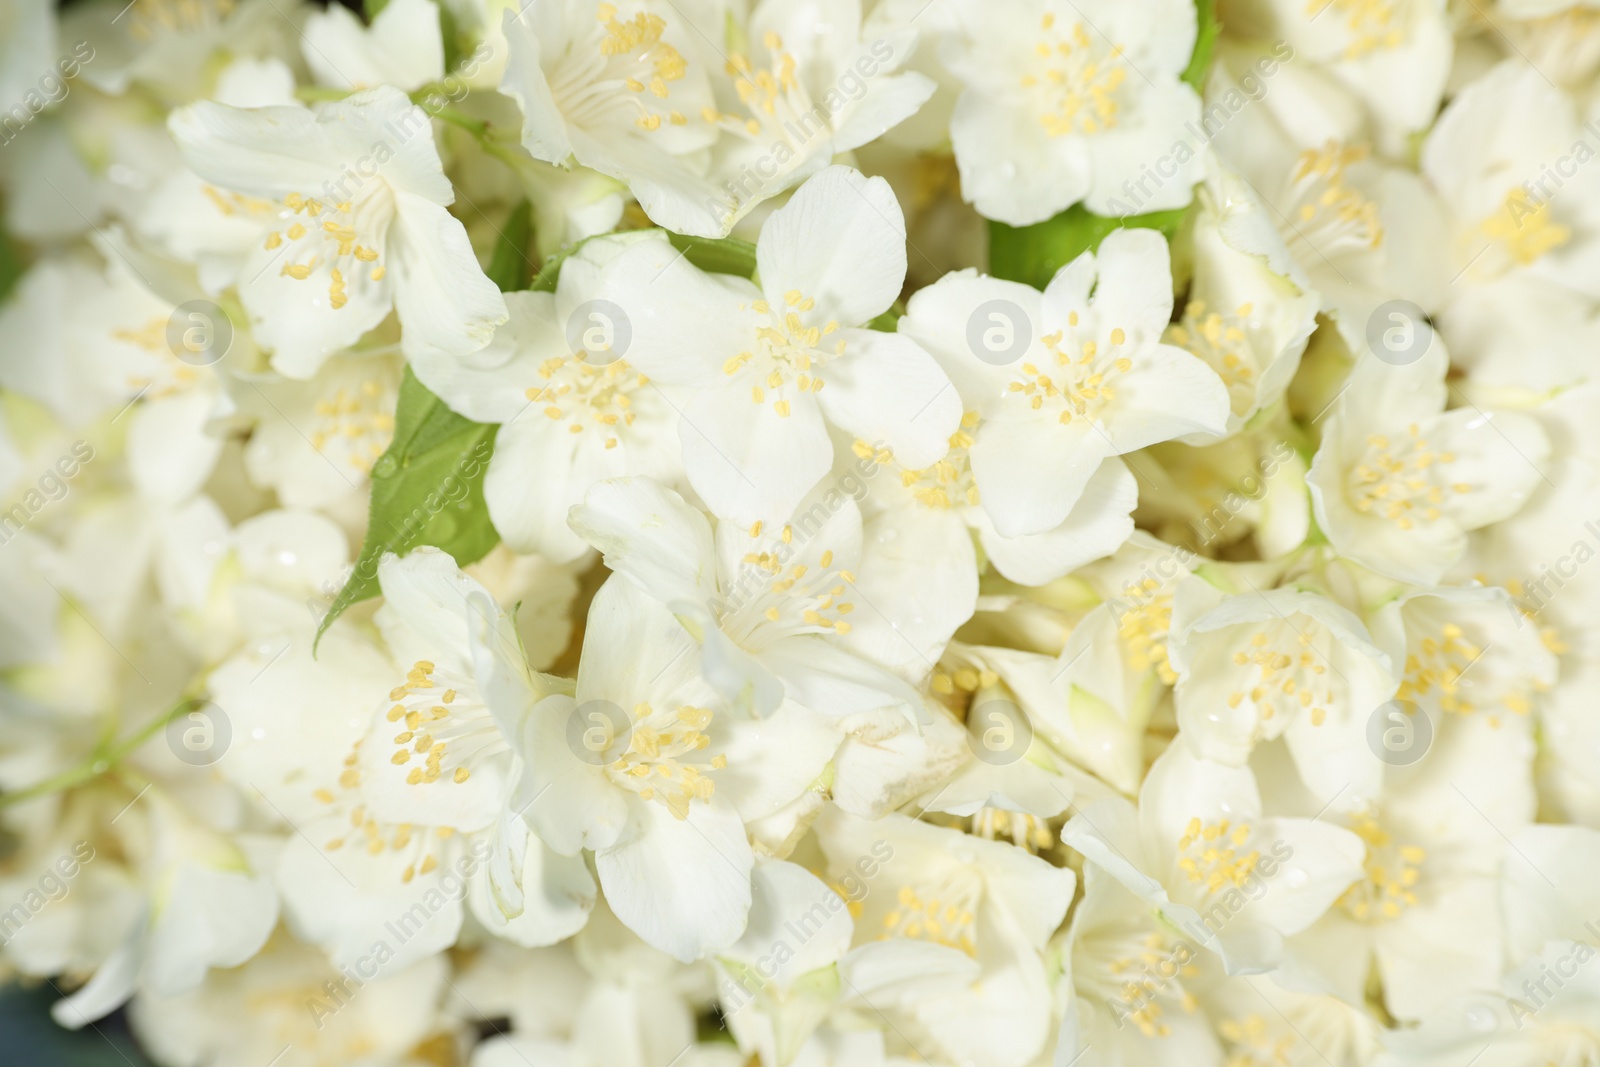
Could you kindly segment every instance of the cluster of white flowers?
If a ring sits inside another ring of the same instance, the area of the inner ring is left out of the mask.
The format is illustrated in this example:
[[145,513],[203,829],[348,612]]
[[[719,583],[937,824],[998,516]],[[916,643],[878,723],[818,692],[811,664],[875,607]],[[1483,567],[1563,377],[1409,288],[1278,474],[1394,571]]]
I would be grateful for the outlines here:
[[54,1024],[123,1059],[97,1031],[118,1012],[151,1062],[168,1067],[1472,1067],[1600,1066],[1600,710],[1583,696],[1600,671],[1600,101],[1600,6],[1579,0],[368,0],[365,9],[259,0],[0,0],[0,979],[48,991]]

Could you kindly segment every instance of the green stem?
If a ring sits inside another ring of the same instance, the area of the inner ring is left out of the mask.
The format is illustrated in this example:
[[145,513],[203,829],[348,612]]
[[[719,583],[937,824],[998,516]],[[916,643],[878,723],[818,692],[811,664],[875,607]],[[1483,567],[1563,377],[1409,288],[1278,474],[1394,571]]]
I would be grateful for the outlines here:
[[86,762],[74,768],[21,790],[0,795],[0,808],[81,785],[111,771],[117,763],[163,729],[193,702],[194,696],[186,695],[184,699],[164,714],[157,717],[121,742],[107,747],[102,744]]

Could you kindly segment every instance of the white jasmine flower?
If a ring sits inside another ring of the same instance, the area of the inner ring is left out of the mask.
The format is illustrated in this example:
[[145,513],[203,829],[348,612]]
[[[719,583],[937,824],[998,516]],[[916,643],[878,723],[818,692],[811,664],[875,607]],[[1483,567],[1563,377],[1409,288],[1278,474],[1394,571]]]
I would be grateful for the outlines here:
[[506,315],[504,300],[479,267],[462,226],[445,208],[455,198],[439,162],[427,115],[393,87],[381,87],[311,109],[280,107],[242,110],[204,100],[172,113],[169,124],[187,162],[202,178],[223,190],[270,203],[261,223],[260,242],[241,267],[239,291],[259,343],[274,354],[274,367],[288,376],[309,377],[331,353],[352,345],[394,308],[402,326],[402,347],[410,355],[438,352],[465,354],[483,348]]
[[163,1062],[188,1067],[201,1064],[242,1065],[279,1056],[282,1067],[307,1067],[344,1059],[350,1049],[363,1049],[363,1058],[374,1063],[403,1063],[407,1053],[445,1025],[439,1010],[450,970],[443,956],[431,957],[391,975],[376,977],[334,968],[320,951],[279,933],[247,964],[211,975],[199,988],[179,996],[139,995],[130,1007],[130,1020],[144,1047]]
[[1166,340],[1195,354],[1220,375],[1229,392],[1228,431],[1237,433],[1259,412],[1278,402],[1289,385],[1313,329],[1319,302],[1274,226],[1272,218],[1244,179],[1232,174],[1218,174],[1200,189],[1193,234],[1194,276],[1181,320],[1168,330]]
[[729,30],[727,37],[746,43],[726,56],[721,75],[711,79],[717,105],[703,116],[723,134],[714,147],[711,176],[720,180],[714,202],[721,231],[726,232],[761,202],[797,184],[828,165],[836,157],[862,147],[910,118],[935,90],[933,82],[918,72],[901,70],[916,48],[919,36],[916,26],[896,26],[873,35],[861,26],[864,5],[852,0],[827,0],[819,6],[794,5],[786,0],[761,0],[744,24]]
[[[612,911],[646,942],[686,963],[728,946],[743,933],[751,901],[750,872],[754,861],[737,806],[719,786],[730,758],[714,742],[728,738],[718,698],[698,677],[691,640],[670,613],[621,576],[606,583],[591,608],[575,696],[554,696],[534,707],[522,742],[531,771],[518,790],[518,802],[541,837],[565,855],[593,849],[596,869]],[[793,785],[797,794],[820,767],[819,763]]]
[[[1451,717],[1442,724],[1429,751],[1411,767],[1387,769],[1383,790],[1373,802],[1354,802],[1344,795],[1322,814],[1317,825],[1348,827],[1366,846],[1361,875],[1316,924],[1293,938],[1288,948],[1296,984],[1309,983],[1355,1004],[1375,968],[1383,983],[1385,1008],[1396,1019],[1413,1020],[1427,1016],[1456,997],[1492,987],[1502,972],[1507,950],[1499,887],[1503,860],[1533,817],[1534,799],[1530,770],[1533,745],[1526,737],[1490,726],[1482,717]],[[1275,789],[1275,804],[1310,814],[1325,806],[1322,800]]]
[[[1224,432],[1229,402],[1222,380],[1196,356],[1161,342],[1172,308],[1169,254],[1163,237],[1149,230],[1125,229],[1109,234],[1096,253],[1086,253],[1060,270],[1044,292],[963,270],[915,294],[900,330],[932,352],[977,420],[968,452],[972,481],[986,516],[1003,539],[1043,534],[1066,523],[1103,461],[1184,434]],[[994,364],[970,347],[974,321],[987,328],[986,307],[997,301],[1014,345],[1022,346],[1021,331],[1028,330],[1027,345],[1009,362]],[[1109,506],[1096,521],[1116,521]]]
[[366,27],[350,10],[337,5],[308,16],[302,38],[305,60],[320,84],[357,91],[388,84],[410,92],[444,77],[444,54],[440,28],[440,9],[430,0],[391,0]]
[[[871,822],[828,810],[818,821],[818,836],[834,878],[857,877],[868,886],[855,927],[858,947],[877,939],[923,942],[965,954],[979,965],[970,985],[939,990],[907,990],[895,1007],[948,1058],[1012,1067],[1029,1063],[1043,1050],[1049,1027],[1050,997],[1040,951],[1063,918],[1073,893],[1074,875],[1008,843],[984,840],[892,813]],[[889,858],[862,872],[858,859],[883,856],[887,847]]]
[[1536,389],[1567,384],[1590,373],[1582,356],[1594,339],[1593,306],[1600,293],[1600,187],[1585,162],[1600,149],[1600,142],[1579,103],[1525,61],[1506,60],[1464,88],[1443,112],[1422,148],[1421,171],[1437,193],[1446,218],[1448,241],[1442,252],[1453,280],[1439,319],[1455,357],[1473,369],[1475,375]]
[[590,0],[531,0],[518,11],[505,10],[502,28],[509,52],[500,89],[519,103],[523,114],[522,144],[536,160],[565,165],[569,159],[626,183],[650,219],[678,232],[718,237],[725,233],[708,201],[711,188],[695,155],[709,148],[719,134],[702,116],[715,108],[707,72],[692,37],[698,30],[675,8],[642,0],[627,0],[620,4]]
[[1196,755],[1237,767],[1245,766],[1258,742],[1283,737],[1301,775],[1315,794],[1327,801],[1347,790],[1347,797],[1373,797],[1381,769],[1365,741],[1368,717],[1395,693],[1401,672],[1356,616],[1332,600],[1314,592],[1285,588],[1234,594],[1208,608],[1200,598],[1190,599],[1174,622],[1168,648],[1176,678],[1177,719]]
[[[1180,80],[1197,38],[1193,5],[1163,0],[1072,4],[1062,0],[1035,0],[997,8],[975,0],[964,0],[961,10],[964,37],[946,51],[945,62],[964,85],[950,121],[950,133],[961,174],[962,194],[983,215],[1018,227],[1042,221],[1081,201],[1090,211],[1103,215],[1128,214],[1126,185],[1141,178],[1140,167],[1168,153],[1200,117],[1200,97]],[[1178,208],[1190,203],[1192,186],[1201,178],[1201,157],[1191,152],[1177,160],[1176,174],[1162,184],[1140,210]]]
[[[677,494],[645,479],[598,483],[572,517],[573,527],[603,553],[607,566],[673,613],[698,647],[698,669],[724,697],[767,716],[787,700],[833,719],[886,710],[915,722],[922,700],[906,682],[855,651],[857,629],[892,629],[894,620],[907,615],[895,601],[871,605],[855,596],[862,553],[861,520],[853,501],[842,497],[833,508],[825,497],[781,527],[759,521],[749,529],[724,521],[713,525]],[[891,591],[905,598],[913,592],[902,584]]]
[[394,414],[404,365],[398,354],[354,351],[329,357],[310,379],[289,378],[240,381],[232,388],[241,413],[256,419],[244,452],[244,463],[252,481],[275,492],[284,506],[300,508],[329,507],[365,490],[373,465],[388,447],[394,434]]
[[1193,947],[1202,946],[1221,955],[1229,973],[1256,973],[1276,965],[1286,939],[1310,927],[1361,873],[1362,842],[1354,833],[1308,819],[1266,815],[1253,772],[1201,758],[1182,735],[1153,765],[1140,791],[1138,806],[1117,797],[1089,805],[1073,817],[1062,832],[1064,840],[1158,911]]
[[[682,483],[676,438],[679,418],[674,403],[629,361],[631,326],[610,308],[594,303],[608,264],[637,241],[612,236],[591,241],[564,261],[555,293],[525,292],[507,296],[510,318],[487,347],[466,357],[438,354],[416,358],[413,365],[420,380],[459,413],[477,421],[500,424],[484,484],[485,499],[496,530],[515,551],[536,552],[556,562],[571,562],[587,551],[587,544],[567,526],[567,514],[599,480],[646,475],[668,484]],[[643,238],[669,256],[676,254],[661,239]]]
[[1444,92],[1454,49],[1450,14],[1443,0],[1403,0],[1373,5],[1345,4],[1307,4],[1297,0],[1256,0],[1245,8],[1264,40],[1282,39],[1308,60],[1323,67],[1362,102],[1386,152],[1399,155],[1406,137],[1430,124]]
[[908,336],[859,328],[888,309],[904,283],[906,262],[904,220],[887,182],[836,166],[815,176],[766,222],[756,246],[760,287],[733,276],[705,274],[660,243],[643,242],[618,257],[607,271],[601,293],[624,309],[633,330],[629,361],[659,384],[687,389],[680,429],[685,469],[690,483],[717,516],[745,522],[786,517],[834,464],[828,423],[861,440],[888,445],[911,468],[926,467],[945,453],[960,416],[960,400],[933,359]]
[[1369,355],[1358,362],[1324,425],[1322,441],[1307,477],[1317,522],[1339,553],[1381,574],[1422,585],[1434,584],[1466,552],[1467,532],[1514,515],[1544,478],[1541,467],[1550,454],[1549,439],[1534,419],[1516,412],[1463,407],[1448,410],[1447,357],[1437,336],[1429,338],[1429,348],[1409,364],[1394,365]]

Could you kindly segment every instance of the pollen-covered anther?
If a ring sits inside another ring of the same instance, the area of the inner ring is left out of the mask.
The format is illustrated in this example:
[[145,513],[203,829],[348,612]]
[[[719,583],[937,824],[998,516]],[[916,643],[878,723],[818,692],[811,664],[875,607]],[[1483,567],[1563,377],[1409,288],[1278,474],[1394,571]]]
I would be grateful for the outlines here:
[[[322,266],[327,265],[329,278],[328,305],[336,311],[349,303],[349,280],[364,270],[371,281],[381,281],[385,275],[377,248],[361,242],[356,222],[355,205],[346,200],[330,206],[300,193],[290,193],[282,202],[280,217],[293,220],[282,232],[274,228],[265,238],[264,247],[270,251],[281,247],[285,240],[296,243],[313,238],[309,245],[290,257],[280,269],[280,275],[305,281]],[[301,221],[301,216],[312,221],[314,230]],[[323,238],[320,243],[313,241],[318,233]]]
[[1210,822],[1192,817],[1178,845],[1178,867],[1191,882],[1203,884],[1208,893],[1214,893],[1228,886],[1243,886],[1253,874],[1262,856],[1258,850],[1239,852],[1250,841],[1251,829],[1247,824],[1234,824],[1226,819]]
[[1457,456],[1453,452],[1433,450],[1416,423],[1399,440],[1375,432],[1366,437],[1366,450],[1349,473],[1349,492],[1357,512],[1391,521],[1401,530],[1410,531],[1420,522],[1430,523],[1439,519],[1448,494],[1464,495],[1473,491],[1471,483],[1448,481],[1439,467],[1456,462]]
[[709,801],[714,791],[714,782],[704,772],[725,768],[727,759],[720,754],[701,761],[698,757],[712,742],[703,731],[710,725],[714,714],[708,709],[686,705],[658,711],[645,702],[632,709],[633,727],[628,736],[629,749],[606,767],[613,782],[645,800],[663,805],[676,819],[687,819],[692,801]]

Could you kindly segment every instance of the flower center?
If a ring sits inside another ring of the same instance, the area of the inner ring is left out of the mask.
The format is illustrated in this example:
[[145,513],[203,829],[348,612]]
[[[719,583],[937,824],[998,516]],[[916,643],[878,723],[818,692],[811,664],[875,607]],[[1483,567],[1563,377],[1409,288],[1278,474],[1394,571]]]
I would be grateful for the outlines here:
[[[1125,331],[1119,327],[1110,331],[1111,352],[1101,354],[1096,340],[1086,340],[1079,345],[1077,358],[1061,347],[1065,334],[1060,331],[1041,337],[1041,342],[1054,357],[1056,367],[1043,369],[1031,362],[1021,364],[1021,376],[1009,383],[1007,395],[1024,401],[1034,410],[1042,410],[1047,402],[1058,412],[1059,423],[1069,424],[1075,416],[1094,417],[1116,394],[1107,382],[1132,368],[1131,359],[1113,355],[1126,341]],[[1068,323],[1075,328],[1079,321],[1078,313],[1071,312]]]
[[660,129],[664,121],[676,126],[686,125],[687,117],[675,109],[660,110],[647,101],[669,101],[673,83],[685,79],[689,65],[681,53],[661,39],[668,23],[658,14],[641,11],[626,19],[618,18],[616,5],[602,2],[596,10],[597,25],[588,50],[574,49],[556,67],[551,78],[551,90],[562,112],[573,124],[586,129],[625,121],[646,132]]
[[444,777],[457,784],[466,782],[471,774],[470,764],[504,753],[508,746],[485,706],[476,699],[459,699],[467,683],[437,669],[431,661],[417,661],[407,675],[406,681],[389,694],[394,703],[385,717],[404,728],[391,739],[395,747],[390,762],[401,767],[417,758],[422,764],[410,768],[405,781],[412,786],[434,783]]
[[1220,375],[1228,389],[1233,413],[1242,416],[1254,401],[1256,371],[1244,328],[1253,310],[1252,303],[1241,304],[1233,313],[1210,311],[1202,300],[1193,300],[1186,306],[1181,323],[1169,328],[1169,337],[1172,343],[1187,350],[1201,359]]
[[1418,518],[1431,522],[1439,519],[1447,488],[1459,494],[1471,493],[1473,487],[1467,483],[1452,483],[1447,487],[1439,483],[1435,465],[1453,463],[1457,458],[1453,452],[1433,452],[1417,424],[1411,424],[1406,435],[1397,442],[1386,435],[1374,433],[1366,438],[1367,450],[1351,472],[1350,483],[1356,511],[1392,520],[1402,530],[1411,530]]
[[1260,1015],[1252,1014],[1238,1019],[1226,1018],[1218,1021],[1218,1032],[1230,1047],[1224,1067],[1277,1067],[1292,1062],[1290,1051],[1296,1042],[1293,1033],[1273,1038],[1265,1021]]
[[613,782],[646,800],[662,804],[679,821],[687,818],[691,800],[709,801],[714,791],[714,783],[704,770],[720,770],[728,765],[725,754],[689,761],[709,747],[711,738],[703,732],[714,716],[711,710],[686,705],[657,712],[646,702],[633,708],[628,750],[606,768]]
[[315,450],[325,453],[330,445],[347,450],[347,463],[365,474],[387,447],[393,435],[395,391],[376,378],[367,378],[351,390],[341,386],[315,403],[312,413],[317,421],[308,439]]
[[[785,308],[775,313],[768,302],[761,300],[752,303],[753,310],[766,317],[766,324],[756,329],[756,346],[726,360],[722,371],[730,377],[748,374],[752,376],[751,402],[758,405],[766,403],[768,389],[777,392],[791,386],[800,393],[819,393],[825,384],[821,375],[813,373],[813,367],[830,358],[816,347],[823,336],[836,332],[841,324],[831,319],[824,326],[807,325],[801,316],[815,308],[815,300],[792,289],[785,296]],[[788,417],[791,412],[790,401],[781,395],[772,404],[779,417]],[[842,355],[847,344],[840,339],[835,346],[833,355]]]
[[975,836],[993,840],[1003,837],[1010,839],[1013,844],[1031,853],[1049,848],[1053,844],[1054,838],[1047,821],[1031,814],[990,807],[983,807],[971,817],[971,833]]
[[384,233],[393,210],[390,201],[374,191],[361,198],[360,202],[344,201],[331,205],[299,193],[288,194],[278,215],[285,228],[270,230],[263,244],[268,251],[290,244],[280,275],[304,281],[325,266],[328,270],[328,298],[331,308],[340,309],[349,302],[348,284],[362,286],[383,281],[387,269],[380,263],[382,239],[362,238],[361,233]]
[[1417,846],[1397,844],[1372,815],[1363,813],[1353,819],[1350,827],[1367,845],[1363,866],[1365,877],[1345,890],[1337,902],[1353,918],[1365,922],[1391,921],[1418,901],[1415,891],[1426,856],[1425,850]]
[[1344,58],[1350,60],[1358,59],[1374,51],[1395,49],[1403,43],[1404,33],[1395,23],[1400,4],[1397,0],[1310,0],[1304,11],[1314,19],[1330,7],[1344,17],[1345,27],[1351,38],[1344,51]]
[[1040,122],[1052,138],[1072,134],[1094,134],[1117,126],[1119,105],[1116,94],[1127,78],[1127,67],[1119,62],[1123,46],[1097,47],[1081,23],[1073,23],[1070,30],[1056,28],[1056,15],[1048,12],[1041,17],[1041,34],[1033,49],[1040,62],[1020,78],[1021,86],[1033,92],[1042,103]]
[[[804,563],[787,564],[794,537],[793,527],[785,525],[775,543],[743,555],[739,572],[726,591],[719,621],[734,641],[747,645],[759,628],[775,634],[822,633],[848,634],[852,628],[846,617],[854,611],[854,603],[844,599],[856,576],[847,569],[834,567],[834,551],[825,549],[814,568]],[[748,531],[752,539],[760,538],[764,523],[755,522]]]
[[1480,232],[1491,240],[1507,260],[1519,266],[1530,266],[1551,251],[1568,243],[1572,235],[1570,228],[1554,222],[1548,201],[1535,204],[1523,189],[1513,188],[1505,197],[1502,208],[1492,213],[1480,226]]
[[548,384],[528,388],[525,394],[530,401],[543,403],[545,416],[554,421],[568,420],[568,431],[576,435],[584,431],[586,418],[604,437],[605,449],[617,447],[616,426],[631,427],[635,419],[630,394],[648,384],[649,378],[636,372],[624,361],[619,359],[603,366],[595,366],[576,356],[550,358],[541,363],[537,373]]
[[1268,720],[1281,713],[1288,716],[1304,710],[1313,726],[1322,725],[1333,700],[1332,690],[1325,687],[1319,701],[1314,692],[1314,684],[1327,670],[1310,649],[1312,634],[1305,631],[1296,635],[1290,651],[1279,650],[1275,639],[1265,631],[1258,631],[1251,637],[1248,651],[1236,651],[1231,659],[1235,665],[1246,668],[1246,675],[1256,673],[1255,683],[1247,690],[1234,690],[1228,697],[1229,708],[1237,708],[1247,697],[1258,710],[1262,720]]
[[1261,858],[1259,850],[1239,852],[1251,838],[1251,828],[1246,824],[1233,825],[1227,819],[1206,823],[1197,817],[1192,817],[1178,846],[1179,853],[1178,866],[1190,882],[1203,885],[1208,895],[1227,887],[1243,886],[1253,874]]
[[428,874],[439,866],[438,843],[449,838],[455,831],[449,827],[419,830],[410,823],[398,824],[378,821],[370,815],[361,799],[360,743],[358,739],[343,761],[343,768],[337,781],[337,791],[321,787],[313,791],[313,798],[331,809],[331,815],[347,821],[347,829],[326,841],[322,847],[327,851],[336,851],[353,842],[374,857],[388,851],[400,854],[409,854],[411,861],[401,873],[401,883],[410,883],[417,874]]
[[1169,659],[1167,643],[1171,622],[1173,598],[1170,593],[1156,593],[1162,587],[1155,579],[1146,578],[1141,582],[1128,582],[1123,589],[1123,596],[1134,605],[1123,610],[1120,616],[1118,634],[1127,655],[1129,667],[1137,673],[1154,669],[1166,685],[1176,685],[1177,677]]
[[1323,149],[1307,149],[1300,155],[1291,173],[1286,215],[1292,228],[1286,241],[1300,257],[1377,248],[1382,242],[1384,234],[1376,204],[1345,182],[1346,172],[1351,165],[1364,161],[1370,153],[1366,146],[1342,147],[1330,141]]
[[1150,930],[1142,920],[1129,917],[1110,930],[1095,930],[1077,947],[1073,969],[1074,986],[1079,995],[1105,1003],[1118,1020],[1132,1022],[1145,1038],[1165,1038],[1171,1035],[1171,1026],[1162,1019],[1173,1006],[1187,1015],[1198,1011],[1198,1001],[1182,987],[1182,979],[1196,977],[1200,969],[1191,962],[1196,950],[1162,930]]
[[[919,470],[901,469],[901,482],[917,502],[927,507],[941,509],[978,506],[980,497],[970,466],[970,449],[974,442],[972,432],[978,426],[979,416],[975,411],[964,412],[960,428],[949,437],[949,452],[932,466]],[[892,451],[886,448],[876,450],[858,439],[852,449],[859,458],[868,459],[885,455],[892,459]]]
[[899,889],[894,906],[883,916],[879,941],[899,937],[927,941],[958,949],[972,957],[976,957],[975,934],[975,910],[981,893],[981,884],[975,876],[947,878],[943,883],[921,887],[923,891],[906,884]]
[[200,378],[202,368],[178,358],[169,345],[167,336],[168,318],[156,316],[137,328],[112,330],[112,339],[140,348],[155,358],[155,365],[141,368],[150,373],[130,373],[127,377],[128,388],[136,390],[148,390],[146,395],[152,398],[165,397],[184,392]]
[[818,122],[809,94],[796,75],[798,63],[795,56],[784,48],[781,35],[769,30],[761,40],[769,56],[766,67],[758,67],[745,55],[737,52],[729,55],[724,72],[734,80],[734,88],[746,113],[744,117],[710,108],[704,109],[702,116],[706,121],[736,135],[756,140],[769,131],[792,145],[797,133],[805,134],[800,140],[829,128],[824,122],[813,132],[809,124]]

